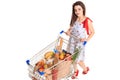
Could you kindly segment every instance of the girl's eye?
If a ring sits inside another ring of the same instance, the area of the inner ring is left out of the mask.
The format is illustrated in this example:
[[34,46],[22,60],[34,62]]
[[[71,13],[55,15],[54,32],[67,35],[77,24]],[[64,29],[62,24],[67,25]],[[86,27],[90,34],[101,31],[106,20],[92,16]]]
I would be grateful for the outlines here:
[[79,9],[75,9],[75,12],[80,11],[81,11],[80,7]]

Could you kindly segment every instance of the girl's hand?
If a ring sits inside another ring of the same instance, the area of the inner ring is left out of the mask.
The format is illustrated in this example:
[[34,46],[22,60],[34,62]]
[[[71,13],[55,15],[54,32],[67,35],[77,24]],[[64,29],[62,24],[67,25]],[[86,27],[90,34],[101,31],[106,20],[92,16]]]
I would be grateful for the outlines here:
[[68,31],[64,33],[67,35],[70,36],[70,31]]
[[85,46],[87,42],[86,39],[87,38],[83,38],[79,40],[84,43],[82,44]]
[[86,38],[82,38],[81,37],[80,42],[82,42],[86,41]]

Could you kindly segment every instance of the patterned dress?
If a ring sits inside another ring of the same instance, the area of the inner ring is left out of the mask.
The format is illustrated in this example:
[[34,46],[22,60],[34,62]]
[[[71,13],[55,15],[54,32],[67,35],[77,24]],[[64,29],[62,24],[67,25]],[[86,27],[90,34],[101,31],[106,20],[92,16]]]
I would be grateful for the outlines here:
[[77,62],[80,61],[84,61],[85,55],[85,45],[84,47],[83,42],[80,42],[81,37],[82,38],[86,38],[86,32],[84,26],[83,28],[83,24],[80,24],[80,23],[76,21],[71,29],[71,35],[72,35],[74,36],[70,36],[69,40],[68,49],[67,51],[71,53],[72,54],[74,54],[75,49],[78,48],[79,49],[79,53],[76,60]]

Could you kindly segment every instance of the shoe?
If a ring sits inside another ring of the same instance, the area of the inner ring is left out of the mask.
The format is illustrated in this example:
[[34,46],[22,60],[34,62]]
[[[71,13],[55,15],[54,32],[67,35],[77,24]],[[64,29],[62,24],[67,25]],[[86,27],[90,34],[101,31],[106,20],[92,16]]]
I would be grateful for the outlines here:
[[85,67],[87,68],[87,71],[83,71],[82,74],[87,74],[89,70],[89,67]]
[[77,70],[77,72],[76,70],[71,78],[74,79],[78,76],[79,72],[79,70]]

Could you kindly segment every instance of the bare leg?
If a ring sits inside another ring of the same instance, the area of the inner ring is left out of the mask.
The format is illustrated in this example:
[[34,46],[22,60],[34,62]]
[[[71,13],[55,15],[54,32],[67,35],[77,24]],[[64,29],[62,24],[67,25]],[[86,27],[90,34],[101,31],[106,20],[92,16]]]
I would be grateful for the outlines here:
[[73,64],[74,69],[74,73],[72,77],[70,78],[75,79],[77,77],[79,72],[77,67],[77,63],[75,61]]
[[83,61],[81,61],[77,64],[79,64],[83,70],[84,71],[86,71],[87,70],[85,65]]
[[81,61],[77,64],[79,64],[83,70],[82,74],[83,72],[83,74],[87,74],[89,70],[89,67],[86,67],[83,61]]
[[75,61],[73,64],[74,71],[77,71],[78,67],[77,69],[77,63]]

